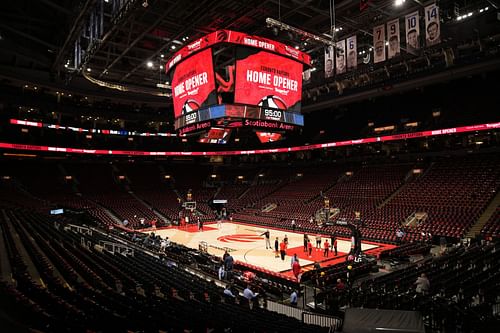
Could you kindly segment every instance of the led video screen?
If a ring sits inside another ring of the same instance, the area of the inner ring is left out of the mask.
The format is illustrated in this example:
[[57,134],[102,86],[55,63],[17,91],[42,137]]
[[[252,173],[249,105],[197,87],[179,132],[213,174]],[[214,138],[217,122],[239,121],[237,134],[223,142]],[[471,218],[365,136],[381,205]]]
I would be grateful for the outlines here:
[[261,143],[266,143],[279,141],[282,137],[282,134],[278,133],[264,132],[257,131],[256,134],[258,138]]
[[177,65],[173,73],[172,80],[172,95],[174,107],[174,112],[175,118],[203,107],[215,104],[217,100],[215,88],[214,72],[211,49],[207,49],[190,57]]
[[293,60],[282,56],[259,50],[239,47],[236,52],[236,66],[235,103],[247,104],[260,106],[264,109],[268,108],[286,110],[294,112],[300,112],[301,105],[302,83],[302,75],[303,65],[299,62]]
[[226,144],[230,136],[231,130],[232,129],[216,128],[215,127],[210,129],[207,133],[203,134],[198,141],[198,142],[202,143],[221,144]]

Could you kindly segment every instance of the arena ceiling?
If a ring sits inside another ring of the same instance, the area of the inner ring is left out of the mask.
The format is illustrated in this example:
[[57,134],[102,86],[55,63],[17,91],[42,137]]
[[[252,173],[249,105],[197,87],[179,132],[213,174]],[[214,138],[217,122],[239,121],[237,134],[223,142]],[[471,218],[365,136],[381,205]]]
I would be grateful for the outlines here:
[[[97,6],[103,5],[104,10],[103,35],[87,54],[84,65],[92,70],[91,75],[102,80],[127,85],[155,88],[156,84],[166,81],[160,65],[187,41],[219,29],[230,29],[259,35],[279,40],[299,47],[314,57],[322,53],[323,45],[283,31],[274,31],[266,26],[265,19],[270,17],[303,30],[329,39],[332,31],[331,4],[330,0],[180,0],[38,0],[1,1],[0,22],[0,66],[34,69],[49,72],[55,77],[81,75],[78,71],[70,70],[74,49],[74,42],[85,28],[88,15]],[[360,36],[358,44],[369,43],[371,28],[376,24],[398,16],[427,4],[419,0],[408,0],[401,6],[394,6],[394,0],[361,1],[357,0],[335,0],[334,4],[335,12],[335,27],[342,28],[337,35],[339,39],[354,33]],[[458,6],[470,6],[474,1],[439,1],[445,16]],[[118,17],[112,15],[112,7],[120,3],[128,3]],[[360,2],[367,2],[367,9],[360,10]],[[147,67],[148,62],[152,62],[153,66]],[[89,47],[83,43],[82,48]]]

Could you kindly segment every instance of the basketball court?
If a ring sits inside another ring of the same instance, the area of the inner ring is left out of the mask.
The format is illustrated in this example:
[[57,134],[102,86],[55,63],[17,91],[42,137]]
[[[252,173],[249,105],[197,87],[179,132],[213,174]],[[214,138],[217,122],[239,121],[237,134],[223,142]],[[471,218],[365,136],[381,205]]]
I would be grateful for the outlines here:
[[[155,233],[172,241],[194,249],[199,249],[200,243],[206,242],[208,253],[221,257],[227,248],[236,261],[246,264],[260,267],[260,268],[289,276],[291,272],[291,258],[296,252],[303,270],[308,270],[312,268],[312,264],[317,260],[323,267],[343,262],[351,248],[351,240],[346,238],[338,238],[338,253],[336,257],[331,250],[328,257],[323,256],[323,245],[326,239],[330,242],[329,234],[322,237],[321,250],[316,249],[315,235],[308,234],[314,249],[311,258],[303,249],[303,233],[282,230],[269,228],[270,232],[272,249],[266,249],[265,239],[262,234],[267,230],[265,227],[249,225],[236,222],[223,222],[219,230],[216,223],[204,223],[203,231],[199,231],[196,225],[191,225],[179,227],[170,227],[156,230]],[[362,249],[365,253],[375,255],[383,250],[396,247],[394,245],[363,241]],[[274,242],[277,236],[280,242],[287,235],[289,240],[287,254],[284,260],[275,257]],[[144,232],[152,232],[150,230]]]

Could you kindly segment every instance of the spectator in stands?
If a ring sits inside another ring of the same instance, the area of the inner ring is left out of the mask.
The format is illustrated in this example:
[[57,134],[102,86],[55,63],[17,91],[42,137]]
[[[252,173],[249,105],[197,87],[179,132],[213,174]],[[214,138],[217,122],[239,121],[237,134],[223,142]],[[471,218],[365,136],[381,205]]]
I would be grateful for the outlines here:
[[308,239],[308,243],[307,245],[309,254],[309,258],[311,258],[312,257],[312,253],[313,247],[310,239]]
[[275,242],[275,258],[278,258],[279,256],[279,241],[278,237],[276,237]]
[[231,286],[229,284],[227,285],[226,286],[224,290],[224,295],[227,297],[234,298],[236,297],[231,290]]
[[260,236],[265,236],[266,249],[270,249],[272,250],[271,244],[270,241],[270,232],[268,228],[264,233],[260,234]]
[[422,273],[420,277],[418,277],[415,283],[416,285],[416,292],[418,293],[425,294],[429,291],[430,287],[430,283],[425,273]]
[[303,252],[307,253],[308,251],[308,235],[306,234],[304,234],[303,244],[304,248],[303,246]]
[[126,219],[124,219],[122,225],[123,223],[123,226],[127,227],[129,223],[130,222]]
[[287,246],[284,240],[280,243],[280,250],[281,258],[284,262],[285,259],[286,251]]
[[296,224],[295,220],[293,219],[292,218],[291,223],[292,231],[295,232]]
[[224,260],[224,265],[225,269],[228,273],[232,271],[234,263],[234,259],[226,250],[227,255]]
[[399,227],[396,231],[397,242],[400,243],[402,242],[402,238],[404,237],[404,233]]
[[165,251],[168,243],[167,244],[167,239],[169,237],[166,237],[166,238],[161,240],[160,247],[161,251]]
[[245,289],[244,289],[243,293],[244,299],[245,297],[248,301],[248,305],[249,303],[250,308],[252,308],[253,301],[257,296],[251,289],[249,283]]
[[225,276],[224,263],[222,263],[218,271],[218,276],[219,280],[223,280],[223,279]]
[[296,290],[293,290],[293,291],[290,296],[290,305],[294,307],[298,306],[297,305],[298,299],[298,295]]
[[329,255],[330,245],[328,241],[328,239],[326,239],[324,243],[324,257],[328,257]]
[[316,235],[316,251],[320,250],[321,248],[321,235],[317,234],[319,235]]
[[337,282],[336,287],[337,291],[341,292],[345,290],[345,285],[340,278],[338,280],[337,278]]

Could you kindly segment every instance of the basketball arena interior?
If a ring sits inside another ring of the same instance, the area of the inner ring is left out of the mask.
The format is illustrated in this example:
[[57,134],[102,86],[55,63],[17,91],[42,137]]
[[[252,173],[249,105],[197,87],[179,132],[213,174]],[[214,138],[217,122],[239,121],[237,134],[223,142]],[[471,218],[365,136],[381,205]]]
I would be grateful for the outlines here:
[[277,332],[361,333],[366,332],[459,333],[499,332],[500,317],[500,0],[5,0],[0,2],[0,332],[272,333]]

